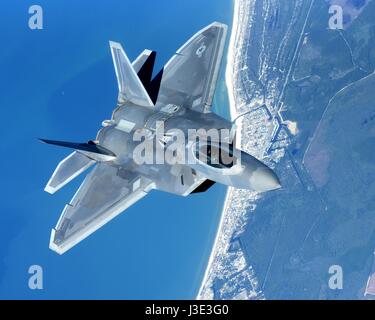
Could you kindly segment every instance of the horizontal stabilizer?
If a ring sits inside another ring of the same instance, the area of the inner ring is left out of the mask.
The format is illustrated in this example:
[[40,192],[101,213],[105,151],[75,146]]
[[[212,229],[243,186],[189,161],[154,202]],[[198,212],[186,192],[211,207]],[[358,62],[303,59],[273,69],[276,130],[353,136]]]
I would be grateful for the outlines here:
[[45,187],[45,191],[52,194],[56,192],[80,174],[93,165],[95,161],[78,152],[75,151],[59,163],[50,179]]
[[130,102],[139,105],[147,107],[153,107],[154,105],[141,81],[136,72],[134,68],[130,62],[121,45],[121,44],[114,42],[110,41],[110,46],[114,65],[118,83],[119,93],[119,103]]
[[91,153],[98,154],[106,156],[113,158],[117,157],[114,153],[104,147],[97,144],[92,141],[90,141],[87,143],[79,143],[71,142],[59,141],[43,139],[38,139],[46,144],[50,144],[64,147],[83,151]]

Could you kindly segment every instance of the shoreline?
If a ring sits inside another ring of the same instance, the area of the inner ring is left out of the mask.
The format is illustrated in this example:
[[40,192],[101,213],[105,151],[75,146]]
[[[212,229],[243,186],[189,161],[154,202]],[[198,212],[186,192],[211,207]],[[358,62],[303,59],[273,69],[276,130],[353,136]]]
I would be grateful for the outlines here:
[[233,71],[232,66],[234,66],[234,59],[235,61],[234,51],[235,39],[238,33],[239,26],[238,21],[238,17],[240,5],[240,0],[233,0],[234,5],[233,10],[232,26],[231,31],[230,39],[228,47],[227,58],[227,63],[225,73],[225,80],[227,89],[229,104],[229,108],[230,116],[232,120],[237,116],[237,112],[235,107],[235,103],[233,85]]
[[[237,36],[239,27],[238,18],[241,0],[233,0],[233,13],[231,33],[228,47],[227,58],[227,63],[225,73],[225,81],[227,89],[229,104],[229,110],[230,118],[233,119],[237,116],[237,112],[235,107],[235,103],[233,85],[233,69],[235,57],[234,54],[234,50],[235,40]],[[224,201],[219,224],[212,249],[202,281],[196,299],[199,300],[207,298],[202,295],[206,284],[209,278],[209,273],[218,249],[218,245],[220,237],[222,233],[223,224],[225,216],[225,212],[227,211],[228,201],[232,188],[228,186],[226,193],[225,199]],[[239,134],[236,136],[237,142],[240,135]]]

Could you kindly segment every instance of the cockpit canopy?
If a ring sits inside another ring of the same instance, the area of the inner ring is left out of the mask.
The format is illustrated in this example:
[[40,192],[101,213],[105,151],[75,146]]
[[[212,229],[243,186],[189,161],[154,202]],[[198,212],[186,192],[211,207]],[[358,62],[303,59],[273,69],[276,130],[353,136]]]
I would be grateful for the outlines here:
[[195,155],[196,159],[212,167],[220,169],[231,168],[237,163],[237,159],[233,153],[233,145],[226,143],[212,143],[208,138],[207,142],[202,142],[198,140],[195,145]]

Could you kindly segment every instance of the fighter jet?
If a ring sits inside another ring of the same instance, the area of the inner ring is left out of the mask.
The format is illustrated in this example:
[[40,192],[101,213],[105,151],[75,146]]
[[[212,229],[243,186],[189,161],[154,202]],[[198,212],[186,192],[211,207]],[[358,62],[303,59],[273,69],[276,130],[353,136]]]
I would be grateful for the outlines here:
[[[210,111],[226,38],[227,26],[218,22],[214,22],[193,35],[171,58],[163,68],[153,76],[156,52],[146,49],[131,63],[120,43],[109,42],[119,89],[117,105],[110,120],[104,121],[94,140],[84,143],[78,143],[41,139],[45,143],[74,149],[74,151],[59,163],[44,190],[52,194],[89,168],[94,167],[86,177],[69,204],[66,205],[56,226],[51,233],[49,248],[61,255],[149,193],[154,189],[185,196],[191,194],[205,191],[216,182],[230,186],[263,192],[280,188],[279,179],[273,171],[260,161],[236,147],[236,124]],[[177,130],[187,135],[182,140],[182,155],[170,146],[177,143],[173,133]],[[141,144],[151,147],[138,157],[147,157],[150,150],[156,154],[148,158],[152,160],[142,162],[135,155]],[[212,129],[226,131],[227,135],[211,136],[207,133]],[[177,161],[154,161],[159,156],[168,154]],[[195,135],[192,139],[188,133],[195,129]]]

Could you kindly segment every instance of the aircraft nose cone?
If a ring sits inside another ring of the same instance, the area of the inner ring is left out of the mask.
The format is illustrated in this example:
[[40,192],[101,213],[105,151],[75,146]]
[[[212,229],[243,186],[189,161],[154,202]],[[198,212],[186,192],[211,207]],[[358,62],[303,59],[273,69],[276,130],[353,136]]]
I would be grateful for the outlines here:
[[263,168],[259,168],[252,173],[250,180],[251,184],[255,191],[263,192],[278,189],[281,187],[280,181],[276,174],[270,169],[266,167],[261,167]]

